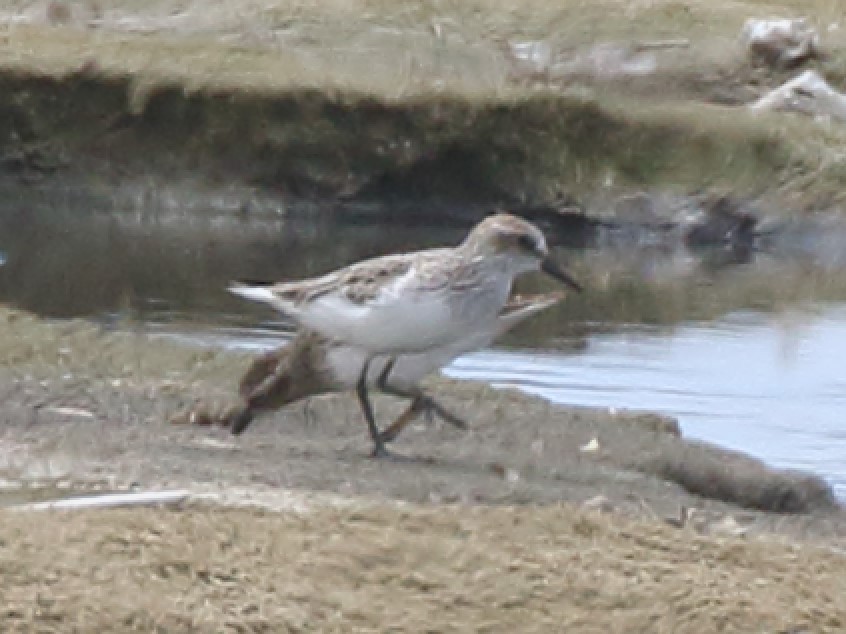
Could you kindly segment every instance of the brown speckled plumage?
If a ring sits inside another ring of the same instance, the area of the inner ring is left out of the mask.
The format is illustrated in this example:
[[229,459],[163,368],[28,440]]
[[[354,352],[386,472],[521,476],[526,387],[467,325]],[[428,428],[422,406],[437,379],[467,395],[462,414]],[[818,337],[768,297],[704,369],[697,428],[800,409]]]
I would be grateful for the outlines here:
[[414,268],[415,273],[414,288],[427,291],[449,290],[455,292],[462,292],[477,285],[483,272],[483,257],[509,250],[518,250],[517,241],[520,236],[527,236],[531,243],[540,246],[545,244],[543,237],[538,229],[524,220],[507,214],[498,214],[486,218],[473,229],[463,243],[456,248],[439,248],[411,253],[384,256],[362,261],[317,278],[277,284],[269,289],[279,298],[297,304],[310,302],[327,293],[337,291],[354,304],[363,305],[376,299],[386,288]]

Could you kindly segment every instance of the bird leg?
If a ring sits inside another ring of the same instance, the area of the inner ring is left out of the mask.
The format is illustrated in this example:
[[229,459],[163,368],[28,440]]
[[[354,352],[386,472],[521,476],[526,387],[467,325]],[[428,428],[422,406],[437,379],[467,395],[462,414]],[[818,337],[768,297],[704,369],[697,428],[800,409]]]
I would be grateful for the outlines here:
[[385,442],[391,442],[397,437],[399,433],[421,413],[431,416],[433,412],[449,423],[460,429],[467,429],[467,425],[464,420],[448,411],[434,399],[426,394],[419,388],[403,389],[389,384],[388,379],[397,359],[391,359],[384,367],[377,380],[377,387],[384,393],[401,398],[405,398],[411,401],[409,408],[381,433],[381,439]]
[[380,433],[380,437],[383,442],[388,443],[394,441],[401,431],[420,415],[424,408],[420,400],[416,398],[398,418]]
[[374,445],[372,456],[378,458],[385,458],[397,460],[401,460],[402,457],[392,453],[386,449],[384,442],[376,425],[372,407],[367,388],[367,381],[370,362],[369,358],[364,364],[357,384],[356,391],[362,411],[367,422],[369,431]]

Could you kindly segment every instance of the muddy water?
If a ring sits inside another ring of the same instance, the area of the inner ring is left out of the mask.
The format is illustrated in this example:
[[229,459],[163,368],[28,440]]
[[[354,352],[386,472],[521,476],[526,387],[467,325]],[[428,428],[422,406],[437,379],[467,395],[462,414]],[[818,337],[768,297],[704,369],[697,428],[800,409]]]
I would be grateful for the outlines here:
[[[460,358],[446,372],[518,387],[562,403],[661,410],[679,416],[685,433],[755,454],[774,464],[809,469],[824,475],[846,497],[846,379],[841,362],[846,356],[846,274],[839,266],[845,260],[829,229],[816,242],[812,232],[755,253],[692,252],[675,245],[636,240],[589,249],[559,249],[558,254],[584,281],[589,290],[525,325],[496,348]],[[117,208],[107,203],[82,205],[70,198],[58,205],[8,196],[0,204],[0,300],[55,317],[88,317],[114,328],[129,327],[209,345],[273,347],[290,327],[271,312],[228,296],[223,290],[229,280],[240,278],[284,279],[312,275],[370,255],[459,241],[464,232],[463,226],[400,222],[388,226],[361,217],[343,222],[295,210],[280,214],[251,214],[235,207],[200,214],[152,209],[143,203]],[[546,280],[528,279],[521,291],[550,289]]]

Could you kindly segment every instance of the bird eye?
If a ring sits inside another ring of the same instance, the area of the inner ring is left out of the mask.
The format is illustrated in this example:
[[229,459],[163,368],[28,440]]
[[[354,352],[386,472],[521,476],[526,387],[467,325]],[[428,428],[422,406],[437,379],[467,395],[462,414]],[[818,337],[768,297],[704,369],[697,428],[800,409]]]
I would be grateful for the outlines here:
[[531,236],[523,234],[518,237],[517,242],[520,247],[528,251],[533,252],[537,251],[537,246]]

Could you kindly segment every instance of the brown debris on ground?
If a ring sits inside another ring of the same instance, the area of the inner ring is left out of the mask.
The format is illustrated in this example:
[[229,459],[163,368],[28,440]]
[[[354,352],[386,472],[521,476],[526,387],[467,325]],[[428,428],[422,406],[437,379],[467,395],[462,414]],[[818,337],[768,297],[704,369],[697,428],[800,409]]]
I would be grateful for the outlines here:
[[[838,508],[838,503],[830,488],[821,478],[805,472],[775,469],[747,455],[718,448],[705,443],[682,439],[677,420],[659,414],[616,412],[611,416],[615,430],[603,434],[602,444],[597,436],[581,447],[580,451],[597,455],[597,460],[616,469],[632,469],[679,485],[692,494],[746,508],[779,513],[807,513]],[[233,393],[226,401],[200,402],[180,411],[170,419],[172,423],[205,426],[214,425],[231,428],[233,418],[242,414],[256,389],[261,386],[260,398],[255,401],[251,417],[263,414],[266,419],[284,407],[292,405],[287,398],[291,383],[296,381],[296,368],[291,368],[290,357],[309,353],[309,344],[297,339],[289,344],[256,357],[241,377],[238,388],[239,400]],[[634,425],[636,442],[644,441],[637,451],[631,452],[632,432],[628,425]],[[512,471],[498,463],[494,463],[494,471],[505,474]]]
[[705,443],[688,441],[674,444],[673,448],[666,447],[656,448],[654,457],[639,465],[644,471],[678,484],[691,493],[707,498],[720,500],[746,508],[783,513],[803,513],[836,508],[837,502],[830,489],[821,478],[799,471],[774,469],[747,455],[716,448]]

